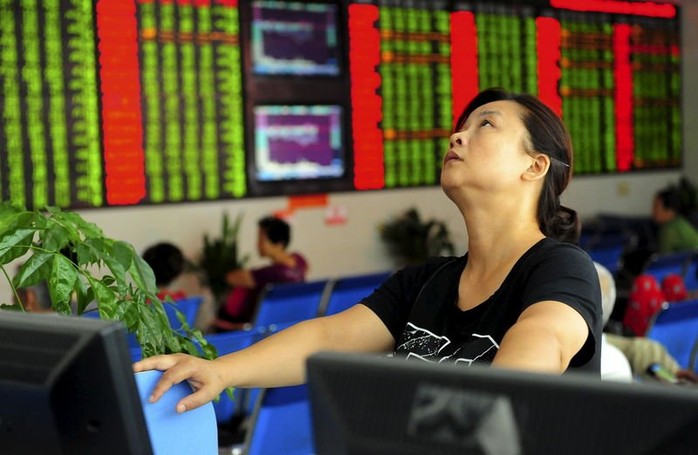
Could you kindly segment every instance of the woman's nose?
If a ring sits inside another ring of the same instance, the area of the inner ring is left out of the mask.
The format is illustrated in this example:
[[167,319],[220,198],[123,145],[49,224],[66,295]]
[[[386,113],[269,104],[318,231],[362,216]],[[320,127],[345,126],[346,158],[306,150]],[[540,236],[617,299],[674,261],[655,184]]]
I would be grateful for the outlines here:
[[463,144],[463,140],[459,134],[455,133],[451,135],[450,140],[450,148],[453,148],[457,146],[462,146]]

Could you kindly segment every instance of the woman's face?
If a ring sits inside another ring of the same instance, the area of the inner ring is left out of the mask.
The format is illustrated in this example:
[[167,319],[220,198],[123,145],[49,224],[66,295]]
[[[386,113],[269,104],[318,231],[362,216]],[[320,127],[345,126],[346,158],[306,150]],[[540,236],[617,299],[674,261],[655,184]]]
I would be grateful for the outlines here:
[[526,152],[524,145],[528,135],[522,119],[525,109],[513,101],[503,100],[488,103],[479,107],[470,115],[460,131],[453,133],[450,138],[450,147],[444,158],[441,179],[442,186],[447,192],[456,188],[469,187],[491,190],[495,190],[503,186],[508,186],[519,180],[521,175],[532,163],[532,157]]

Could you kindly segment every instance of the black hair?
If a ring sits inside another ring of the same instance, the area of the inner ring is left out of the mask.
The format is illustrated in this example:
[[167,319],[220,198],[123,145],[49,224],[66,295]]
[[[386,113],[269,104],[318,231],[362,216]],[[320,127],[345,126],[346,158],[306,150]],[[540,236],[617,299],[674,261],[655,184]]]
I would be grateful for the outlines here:
[[143,258],[153,270],[155,277],[157,286],[167,286],[184,271],[186,265],[186,261],[180,249],[171,243],[161,242],[146,249],[143,254]]
[[681,199],[678,190],[673,187],[669,187],[656,192],[656,198],[660,200],[664,208],[679,213],[681,209]]
[[272,216],[268,216],[258,220],[258,227],[263,230],[270,242],[274,244],[282,244],[285,249],[290,242],[290,225],[281,219]]
[[573,150],[570,136],[561,118],[536,97],[526,94],[512,93],[500,88],[491,88],[482,91],[471,100],[457,120],[455,131],[460,131],[471,113],[482,105],[496,101],[514,101],[525,109],[522,119],[528,134],[528,139],[524,145],[528,153],[542,153],[550,157],[551,162],[538,203],[537,216],[540,229],[546,236],[577,244],[580,230],[580,225],[576,211],[561,205],[559,197],[567,186],[572,176]]

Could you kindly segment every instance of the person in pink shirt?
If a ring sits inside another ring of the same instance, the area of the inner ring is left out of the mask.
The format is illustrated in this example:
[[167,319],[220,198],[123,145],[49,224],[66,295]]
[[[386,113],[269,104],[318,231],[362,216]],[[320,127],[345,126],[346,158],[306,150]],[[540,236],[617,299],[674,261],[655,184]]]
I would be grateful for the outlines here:
[[301,253],[287,251],[291,236],[291,230],[289,224],[279,218],[269,216],[258,220],[258,252],[261,257],[265,257],[271,259],[271,264],[262,267],[251,269],[235,269],[227,273],[226,280],[231,289],[224,304],[219,311],[218,318],[215,324],[218,330],[230,330],[242,328],[244,324],[249,323],[254,315],[260,294],[267,284],[278,283],[301,282],[305,281],[308,268],[308,263]]

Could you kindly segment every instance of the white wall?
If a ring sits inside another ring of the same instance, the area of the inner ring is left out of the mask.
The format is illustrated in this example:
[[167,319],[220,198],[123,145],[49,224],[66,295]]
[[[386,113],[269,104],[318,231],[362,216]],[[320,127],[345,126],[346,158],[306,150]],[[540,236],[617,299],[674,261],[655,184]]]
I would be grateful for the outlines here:
[[[307,256],[311,265],[310,279],[389,269],[392,265],[379,238],[378,229],[380,223],[410,207],[417,207],[424,217],[436,217],[447,220],[459,253],[464,251],[467,239],[460,214],[438,188],[331,194],[328,205],[341,207],[347,210],[347,223],[342,225],[325,225],[322,207],[298,210],[292,220],[294,235],[291,246]],[[222,212],[227,211],[233,216],[244,212],[245,221],[240,238],[244,251],[251,255],[251,266],[259,263],[255,250],[256,220],[264,215],[288,208],[288,198],[276,197],[233,201],[87,210],[81,212],[84,217],[102,227],[108,236],[130,242],[140,251],[152,243],[167,239],[181,246],[185,253],[194,260],[201,246],[204,232],[215,236],[219,231]],[[584,220],[600,212],[643,216],[648,215],[652,196],[656,190],[678,179],[681,174],[678,170],[613,176],[575,177],[562,199],[564,204],[576,209]],[[684,92],[683,108],[684,116],[685,158],[684,173],[694,181],[698,170],[698,157],[695,152],[698,147],[698,90],[691,76],[698,73],[698,4],[683,6]],[[9,286],[0,277],[0,302],[10,298]]]

